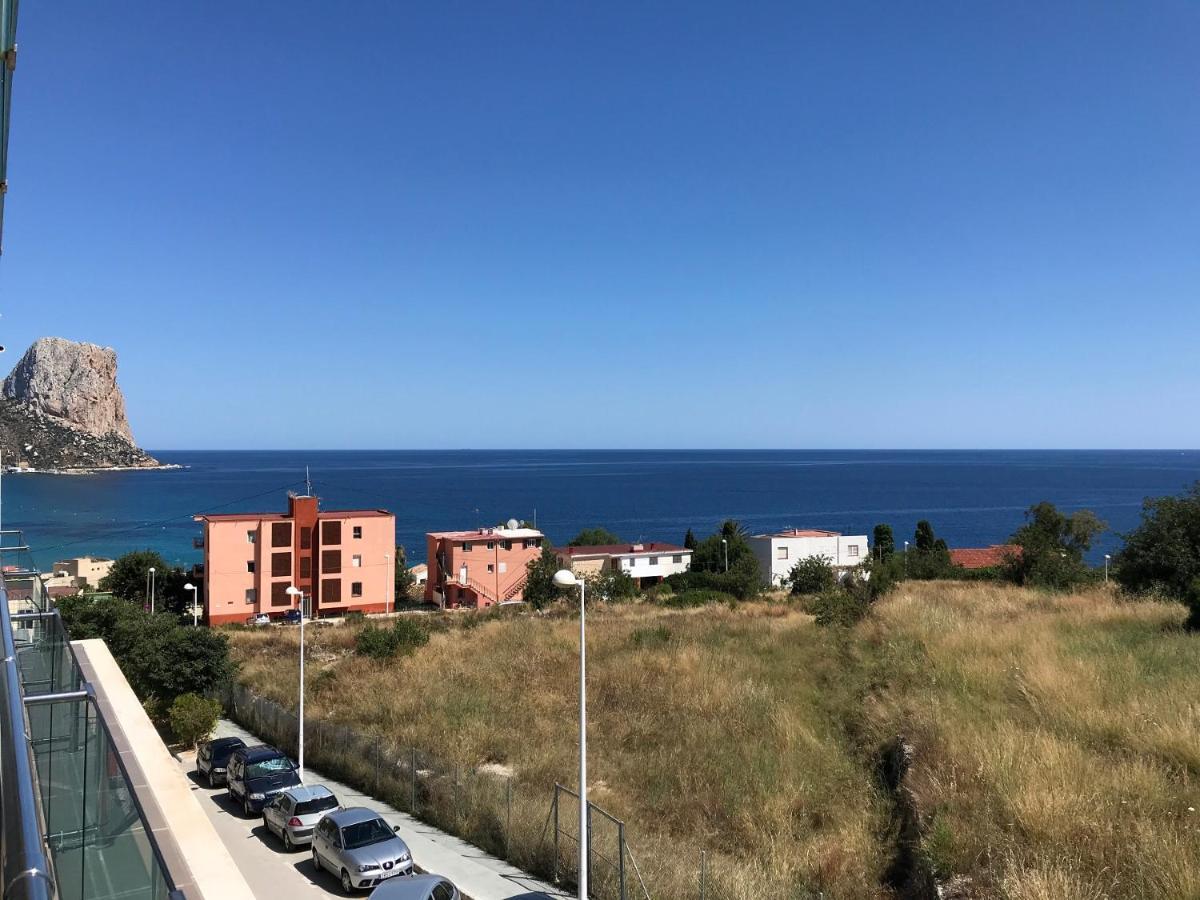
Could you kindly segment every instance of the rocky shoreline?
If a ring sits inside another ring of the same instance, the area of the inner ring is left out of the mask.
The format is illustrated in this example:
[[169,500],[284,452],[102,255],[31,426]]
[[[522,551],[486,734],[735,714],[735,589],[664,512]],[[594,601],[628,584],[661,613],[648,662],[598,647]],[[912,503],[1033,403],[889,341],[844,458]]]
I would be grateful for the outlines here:
[[164,464],[160,463],[153,465],[128,465],[58,468],[38,468],[18,466],[4,466],[4,472],[9,475],[20,474],[59,475],[77,476],[129,471],[157,471],[180,470],[188,468],[180,464]]

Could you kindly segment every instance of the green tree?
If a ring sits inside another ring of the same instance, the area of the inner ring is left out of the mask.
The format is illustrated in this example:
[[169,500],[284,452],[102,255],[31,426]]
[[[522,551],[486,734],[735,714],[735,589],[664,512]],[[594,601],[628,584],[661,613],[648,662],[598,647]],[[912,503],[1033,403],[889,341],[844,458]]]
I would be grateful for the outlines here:
[[610,531],[602,527],[583,528],[567,545],[571,547],[590,546],[616,545],[622,543],[622,539]]
[[1115,578],[1122,588],[1132,593],[1142,594],[1153,593],[1184,602],[1190,609],[1189,628],[1200,628],[1200,482],[1196,482],[1183,496],[1170,496],[1147,499],[1143,505],[1141,523],[1135,530],[1124,536],[1126,546],[1115,555]]
[[415,583],[415,578],[408,567],[405,547],[401,545],[396,545],[395,553],[394,603],[400,603],[411,599]]
[[1084,560],[1094,538],[1106,529],[1106,524],[1088,510],[1081,510],[1069,515],[1063,514],[1052,503],[1043,501],[1029,508],[1026,513],[1026,523],[1012,535],[1010,542],[1020,547],[1020,552],[1011,554],[1004,568],[1006,576],[1018,584],[1057,589],[1065,589],[1089,580],[1093,577]]
[[522,592],[525,601],[536,609],[541,609],[558,599],[561,593],[559,588],[553,583],[553,577],[560,567],[557,555],[547,541],[542,548],[541,554],[527,565],[527,580]]
[[902,571],[905,577],[917,579],[933,579],[953,577],[957,573],[951,562],[947,545],[944,540],[937,537],[931,523],[926,520],[920,520],[917,524],[914,534],[913,544],[903,561]]
[[831,590],[835,587],[837,580],[830,557],[817,555],[801,559],[793,566],[787,578],[791,588],[791,593],[799,595],[812,595]]
[[610,602],[619,602],[631,600],[638,595],[639,591],[636,583],[633,578],[623,571],[610,568],[606,568],[597,573],[585,576],[587,584],[587,595],[589,599],[594,598]]
[[99,583],[99,589],[126,600],[135,601],[148,608],[150,604],[148,591],[150,568],[155,568],[153,588],[155,600],[155,611],[168,611],[180,614],[191,601],[183,587],[188,580],[182,569],[172,566],[157,552],[148,549],[125,554],[115,560],[109,572]]
[[685,549],[695,550],[697,543],[696,538],[692,529],[688,528],[684,538],[683,545]]
[[145,617],[140,623],[128,622],[119,627],[115,638],[121,648],[121,655],[114,654],[135,691],[142,699],[155,699],[164,706],[171,704],[179,694],[191,692],[205,694],[214,693],[227,681],[233,670],[229,655],[226,635],[207,628],[184,627],[170,616],[153,615]]
[[894,554],[895,550],[894,534],[890,524],[881,523],[874,526],[873,541],[876,551],[875,557],[880,560],[886,560]]
[[668,577],[667,582],[673,591],[698,590],[710,590],[724,592],[743,600],[758,594],[763,588],[762,577],[757,560],[741,526],[733,520],[727,520],[718,532],[697,542],[693,552],[691,571]]
[[914,535],[914,547],[917,552],[922,553],[932,553],[936,548],[936,540],[934,530],[931,524],[928,520],[921,520],[917,523]]
[[169,708],[168,719],[172,731],[178,741],[186,746],[194,746],[209,736],[214,730],[221,711],[221,705],[219,701],[202,697],[194,693],[185,693],[176,697]]

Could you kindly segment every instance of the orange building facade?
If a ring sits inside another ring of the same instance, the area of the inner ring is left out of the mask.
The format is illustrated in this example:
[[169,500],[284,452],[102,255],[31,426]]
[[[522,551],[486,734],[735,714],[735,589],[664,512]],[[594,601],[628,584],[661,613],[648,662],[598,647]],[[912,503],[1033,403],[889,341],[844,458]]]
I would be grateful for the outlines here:
[[293,585],[302,591],[311,617],[336,616],[353,611],[365,613],[388,612],[393,606],[395,551],[395,517],[384,509],[321,511],[317,497],[290,495],[287,513],[200,514],[193,518],[204,525],[204,615],[209,626],[243,621],[260,612],[278,618],[299,605],[298,598],[286,592]]
[[486,607],[497,603],[522,600],[528,564],[540,555],[544,537],[541,532],[531,528],[497,527],[466,531],[427,533],[427,556],[428,574],[424,594],[425,600],[443,607]]

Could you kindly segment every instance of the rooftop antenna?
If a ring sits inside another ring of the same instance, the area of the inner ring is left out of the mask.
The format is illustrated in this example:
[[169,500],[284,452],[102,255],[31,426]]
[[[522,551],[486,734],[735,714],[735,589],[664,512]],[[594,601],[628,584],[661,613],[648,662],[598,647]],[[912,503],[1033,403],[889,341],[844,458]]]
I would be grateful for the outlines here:
[[309,472],[309,468],[306,464],[305,470],[306,492],[306,496],[312,496],[311,482]]

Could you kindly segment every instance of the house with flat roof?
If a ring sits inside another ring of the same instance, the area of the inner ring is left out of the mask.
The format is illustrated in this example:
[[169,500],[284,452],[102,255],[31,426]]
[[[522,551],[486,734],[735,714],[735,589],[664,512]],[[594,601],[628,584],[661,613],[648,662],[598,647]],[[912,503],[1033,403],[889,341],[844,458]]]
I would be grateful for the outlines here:
[[747,540],[757,559],[764,581],[775,587],[783,585],[798,561],[811,557],[824,556],[836,571],[844,571],[860,564],[868,557],[869,549],[867,535],[844,535],[839,532],[814,529],[793,529],[773,533],[750,536]]
[[339,616],[349,612],[378,613],[393,609],[395,550],[395,516],[384,509],[320,510],[317,497],[289,495],[286,513],[225,513],[196,515],[194,520],[203,524],[204,534],[195,544],[204,551],[204,616],[210,625],[244,621],[258,612],[281,618],[288,610],[299,607],[298,598],[286,592],[292,585],[303,592],[310,617]]
[[634,579],[639,587],[648,587],[671,575],[688,571],[691,565],[692,551],[683,547],[660,542],[638,542],[613,545],[571,546],[555,549],[561,566],[581,575],[597,574],[607,569],[624,572]]
[[470,531],[431,532],[427,534],[427,570],[424,599],[445,608],[468,607],[481,608],[504,602],[523,600],[523,589],[527,579],[527,565],[540,555],[544,536],[539,530],[520,526],[516,520],[510,520],[506,526],[478,528]]
[[100,580],[109,574],[114,562],[111,558],[83,556],[64,560],[57,561],[52,565],[53,577],[64,577],[69,580],[72,586],[81,589],[85,588],[98,591]]

